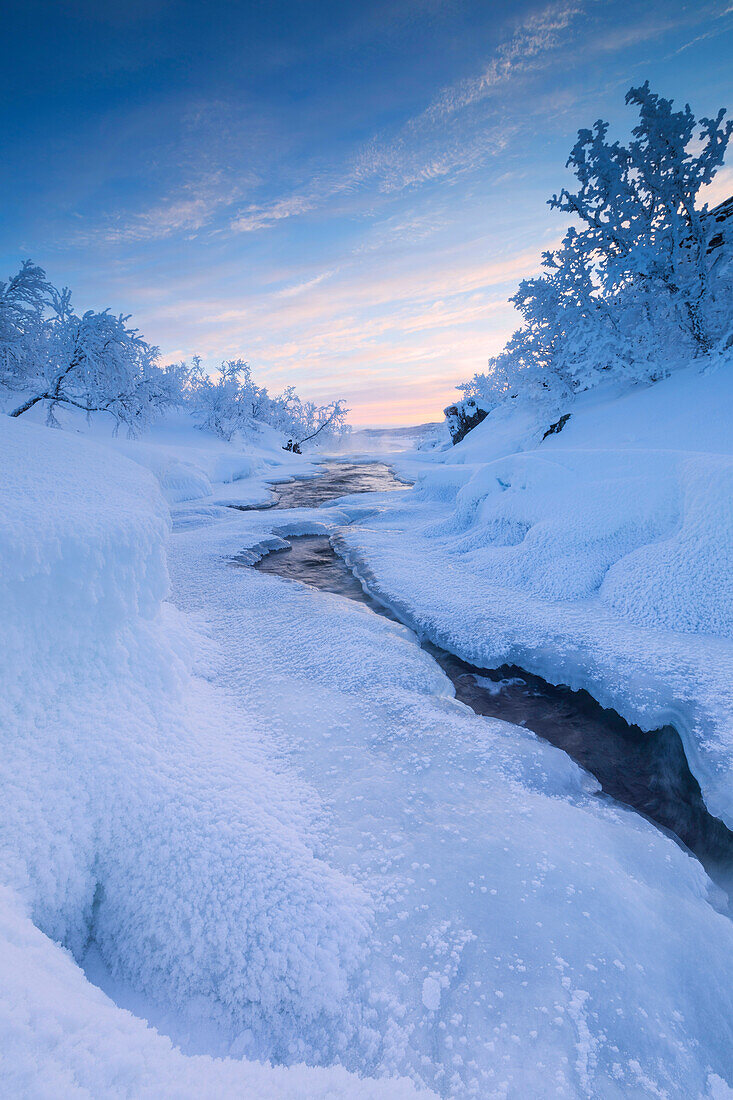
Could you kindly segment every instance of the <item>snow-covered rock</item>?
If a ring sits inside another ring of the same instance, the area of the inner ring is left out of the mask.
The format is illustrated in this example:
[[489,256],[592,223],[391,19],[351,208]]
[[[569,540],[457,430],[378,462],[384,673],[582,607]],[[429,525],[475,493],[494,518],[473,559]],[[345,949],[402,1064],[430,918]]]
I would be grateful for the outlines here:
[[468,398],[444,408],[444,413],[448,430],[453,444],[461,442],[466,435],[485,419],[490,410],[490,405],[474,398]]

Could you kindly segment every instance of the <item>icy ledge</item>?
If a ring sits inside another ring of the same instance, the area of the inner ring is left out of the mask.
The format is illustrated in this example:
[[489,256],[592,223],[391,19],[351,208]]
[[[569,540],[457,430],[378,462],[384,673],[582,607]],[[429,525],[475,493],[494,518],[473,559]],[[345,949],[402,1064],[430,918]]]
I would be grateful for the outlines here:
[[647,630],[624,623],[602,609],[557,601],[540,601],[507,587],[488,584],[481,574],[468,569],[457,576],[457,564],[414,535],[410,524],[400,525],[400,516],[391,512],[379,519],[371,518],[369,528],[345,527],[333,540],[335,548],[373,596],[390,609],[419,635],[473,665],[486,668],[514,664],[552,683],[586,690],[605,707],[613,708],[629,722],[651,731],[669,723],[679,731],[691,770],[699,782],[709,811],[733,828],[733,647],[721,639]]

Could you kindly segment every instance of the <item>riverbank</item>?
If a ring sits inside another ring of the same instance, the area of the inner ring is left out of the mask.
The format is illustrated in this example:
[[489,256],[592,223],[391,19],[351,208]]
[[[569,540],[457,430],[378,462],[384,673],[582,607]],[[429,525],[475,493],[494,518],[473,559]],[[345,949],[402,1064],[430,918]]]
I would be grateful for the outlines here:
[[[476,716],[452,700],[452,685],[408,632],[341,599],[226,563],[253,560],[268,548],[303,532],[342,532],[349,516],[368,527],[381,511],[408,497],[410,491],[344,498],[320,508],[253,512],[182,534],[172,548],[174,590],[183,607],[207,618],[207,630],[228,656],[216,679],[231,688],[314,789],[327,811],[326,851],[376,898],[367,967],[370,1005],[379,1005],[377,1031],[391,1040],[372,1066],[406,1072],[446,1095],[502,1095],[497,1066],[517,1094],[547,1095],[541,1074],[548,1065],[569,1096],[607,1087],[616,1075],[630,1094],[640,1088],[638,1070],[619,1071],[614,1049],[637,1050],[639,1019],[655,1020],[644,1033],[656,1068],[666,1060],[666,1086],[655,1068],[659,1087],[678,1088],[685,1079],[677,1045],[659,1053],[659,1033],[669,1036],[662,1006],[686,1000],[688,1021],[690,991],[676,985],[689,958],[704,948],[692,929],[701,921],[719,920],[715,890],[686,878],[700,867],[645,820],[597,798],[593,782],[561,753],[519,728]],[[689,887],[697,898],[680,939],[679,912]],[[704,1094],[707,1086],[700,1077],[683,1085]],[[516,1050],[536,1052],[518,1060]]]
[[[648,821],[597,796],[597,785],[562,752],[515,725],[476,715],[454,699],[452,684],[410,630],[342,598],[240,567],[295,534],[362,537],[414,497],[410,489],[343,498],[320,507],[240,510],[254,485],[222,484],[208,497],[174,503],[171,535],[156,480],[110,450],[70,435],[14,424],[0,436],[14,494],[6,500],[2,571],[14,640],[5,677],[15,692],[2,702],[9,740],[2,854],[9,932],[38,953],[32,982],[15,981],[4,1003],[18,1065],[72,1070],[88,1089],[120,1072],[164,1092],[193,1065],[199,1090],[236,1080],[243,1095],[408,1095],[417,1088],[452,1097],[646,1095],[710,1096],[730,1074],[733,925],[700,865]],[[29,1005],[64,1037],[60,1046],[28,1023]],[[54,972],[75,1012],[60,1018],[61,995],[44,993]],[[262,1060],[289,1067],[259,1078]],[[272,465],[261,472],[271,481],[290,475]],[[124,1019],[124,1045],[113,1038],[117,1019]]]
[[[675,836],[700,859],[710,875],[729,895],[733,881],[733,833],[707,811],[697,782],[690,771],[678,733],[672,726],[648,732],[625,722],[616,712],[602,708],[588,693],[555,686],[513,665],[492,669],[476,668],[429,642],[424,645],[450,679],[458,699],[479,715],[496,718],[525,728],[564,751],[598,780],[604,793],[640,813]],[[398,622],[393,609],[380,604],[335,552],[330,538],[324,535],[292,536],[255,563],[255,567],[271,575],[287,578],[364,603],[377,613]],[[288,498],[293,502],[298,482],[288,485]],[[328,467],[317,482],[329,482]]]
[[532,410],[498,409],[449,452],[396,464],[401,473],[410,464],[417,481],[414,491],[384,506],[362,526],[356,509],[338,548],[375,595],[421,635],[477,667],[516,665],[551,682],[586,691],[646,731],[672,724],[678,731],[710,812],[733,825],[733,441],[727,409],[733,394],[733,365],[729,361],[702,375],[694,366],[654,385],[579,397],[562,432],[543,439],[541,418]]

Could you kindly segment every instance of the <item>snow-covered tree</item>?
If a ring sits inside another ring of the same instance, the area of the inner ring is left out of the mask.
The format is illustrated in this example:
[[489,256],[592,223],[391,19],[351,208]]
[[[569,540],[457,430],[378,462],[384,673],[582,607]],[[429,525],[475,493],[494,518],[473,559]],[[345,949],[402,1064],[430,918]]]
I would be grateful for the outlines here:
[[337,399],[324,406],[318,406],[308,401],[307,429],[308,434],[298,439],[299,445],[320,436],[324,439],[341,437],[347,430],[346,418],[349,411],[342,399]]
[[717,169],[722,165],[733,128],[733,121],[724,122],[724,108],[713,118],[703,118],[698,125],[688,104],[682,111],[673,111],[673,102],[650,91],[648,82],[627,92],[626,102],[638,107],[640,118],[628,147],[607,141],[608,124],[599,120],[591,130],[581,130],[568,162],[579,182],[575,192],[565,189],[548,201],[551,207],[576,216],[584,226],[585,252],[594,256],[605,295],[621,293],[633,283],[638,294],[644,290],[647,309],[669,311],[689,334],[698,353],[708,353],[713,339],[705,323],[703,301],[711,283],[711,264],[707,251],[716,226],[707,215],[707,207],[695,205],[701,188],[711,182]]
[[534,380],[546,390],[565,396],[577,389],[595,384],[603,376],[620,369],[628,362],[629,342],[620,322],[616,299],[605,294],[594,264],[594,254],[586,235],[570,226],[560,248],[543,253],[543,275],[522,281],[511,299],[524,319],[524,327],[513,336],[507,349],[521,355],[528,369],[541,375]]
[[189,400],[200,427],[211,431],[225,440],[231,440],[236,431],[245,431],[259,413],[263,400],[263,392],[252,384],[250,365],[240,359],[225,361],[214,379],[204,371],[199,357],[194,357],[188,388]]
[[43,323],[51,292],[51,288],[42,269],[28,260],[23,263],[19,271],[5,282],[0,281],[0,384],[15,390],[21,390],[34,371],[42,356]]
[[69,289],[57,290],[47,279],[44,270],[27,260],[16,274],[0,285],[0,388],[22,395],[8,414],[17,418],[37,406],[45,407],[48,424],[57,424],[56,411],[63,405],[88,413],[107,413],[133,433],[143,430],[163,410],[186,403],[200,425],[229,441],[236,433],[250,434],[258,423],[268,424],[301,443],[316,439],[335,438],[347,430],[345,403],[339,399],[324,405],[302,400],[291,385],[275,397],[254,381],[250,365],[241,358],[225,360],[214,378],[207,373],[200,359],[159,367],[159,351],[130,326],[128,316],[90,310],[80,315],[75,312]]
[[253,379],[250,365],[241,359],[224,361],[215,376],[211,377],[204,371],[199,358],[195,357],[187,373],[186,396],[200,427],[212,431],[223,439],[231,440],[237,432],[247,434],[257,422],[267,424],[300,443],[316,438],[336,438],[346,430],[347,408],[342,400],[337,400],[321,407],[311,401],[302,401],[292,385],[278,395],[270,396],[266,388],[258,386]]
[[651,382],[667,374],[673,361],[707,354],[731,340],[730,301],[733,294],[733,257],[730,242],[712,250],[711,242],[719,229],[705,205],[699,205],[700,192],[722,164],[733,130],[733,123],[724,121],[724,110],[697,123],[689,106],[675,112],[672,102],[651,92],[648,82],[627,92],[626,103],[638,108],[639,120],[628,146],[608,140],[608,124],[602,121],[580,132],[568,162],[578,182],[575,190],[564,189],[548,201],[550,206],[575,218],[558,249],[543,253],[541,275],[522,281],[512,300],[524,321],[486,371],[458,387],[468,399],[488,410],[508,398],[565,403],[576,393],[610,377]]
[[55,424],[55,409],[66,404],[88,413],[106,412],[132,432],[142,430],[160,411],[180,401],[181,378],[174,368],[161,369],[157,364],[158,349],[147,343],[136,329],[129,327],[127,316],[89,310],[80,316],[74,312],[69,289],[58,291],[46,280],[43,270],[27,261],[15,277],[0,285],[0,380],[7,388],[26,394],[22,402],[9,413],[16,418],[39,404],[45,405],[48,423]]

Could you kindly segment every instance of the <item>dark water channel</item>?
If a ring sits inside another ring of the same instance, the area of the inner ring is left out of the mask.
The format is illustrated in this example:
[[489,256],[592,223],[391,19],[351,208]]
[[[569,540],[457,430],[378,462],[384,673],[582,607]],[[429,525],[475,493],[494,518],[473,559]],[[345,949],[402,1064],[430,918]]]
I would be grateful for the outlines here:
[[[604,708],[586,692],[553,685],[514,666],[480,669],[427,642],[424,646],[454,683],[457,698],[480,715],[498,718],[525,727],[564,751],[599,780],[604,793],[637,811],[670,832],[696,854],[713,877],[728,884],[733,870],[733,832],[707,812],[697,781],[691,773],[679,735],[671,725],[648,733],[626,722],[617,712]],[[289,578],[369,605],[376,613],[397,618],[365,591],[342,559],[335,554],[327,536],[289,537],[290,549],[270,553],[255,566],[261,571]],[[278,485],[276,507],[311,507],[349,493],[403,488],[388,468],[380,463],[363,466],[338,463],[328,465],[322,477]]]
[[231,505],[242,510],[283,509],[316,507],[345,495],[355,493],[391,491],[408,487],[396,478],[392,470],[384,463],[371,463],[359,464],[334,461],[323,465],[324,474],[315,477],[296,479],[273,486],[273,499],[265,505]]

